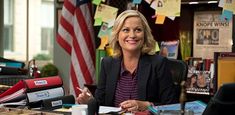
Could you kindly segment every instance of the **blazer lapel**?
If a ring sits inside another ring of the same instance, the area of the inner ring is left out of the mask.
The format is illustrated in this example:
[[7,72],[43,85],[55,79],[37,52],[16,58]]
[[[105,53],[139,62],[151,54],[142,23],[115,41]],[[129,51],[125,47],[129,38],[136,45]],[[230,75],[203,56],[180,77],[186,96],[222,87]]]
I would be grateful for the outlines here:
[[108,75],[109,77],[107,81],[109,90],[107,91],[111,91],[106,95],[110,95],[107,97],[109,97],[108,102],[109,104],[113,104],[114,103],[113,99],[114,101],[114,94],[116,89],[117,81],[119,76],[120,70],[121,60],[119,57],[118,59],[114,58],[113,61],[113,63],[111,63],[112,65],[110,69],[110,75]]
[[138,68],[137,75],[138,79],[137,83],[138,91],[138,98],[141,100],[146,100],[147,83],[150,73],[151,67],[151,63],[149,63],[149,61],[145,56],[141,56]]

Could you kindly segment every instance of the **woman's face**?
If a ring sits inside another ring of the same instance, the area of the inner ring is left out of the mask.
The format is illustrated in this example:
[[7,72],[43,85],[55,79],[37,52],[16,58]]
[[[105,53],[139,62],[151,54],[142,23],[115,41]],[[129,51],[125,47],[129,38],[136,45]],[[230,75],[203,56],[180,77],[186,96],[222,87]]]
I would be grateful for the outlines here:
[[134,53],[140,52],[141,47],[143,46],[144,40],[144,27],[143,27],[141,19],[138,17],[130,17],[126,19],[119,33],[118,34],[118,40],[123,52],[123,53],[128,52],[136,52]]
[[192,76],[191,81],[192,83],[196,83],[196,77],[194,76]]

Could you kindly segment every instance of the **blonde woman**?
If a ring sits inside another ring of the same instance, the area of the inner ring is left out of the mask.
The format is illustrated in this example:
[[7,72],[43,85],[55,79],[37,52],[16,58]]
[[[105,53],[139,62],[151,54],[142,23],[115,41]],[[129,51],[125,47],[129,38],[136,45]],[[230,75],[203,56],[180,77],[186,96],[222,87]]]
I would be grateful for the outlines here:
[[[159,55],[155,55],[155,41],[151,33],[151,30],[144,16],[139,12],[135,10],[126,10],[120,14],[117,18],[113,27],[112,34],[112,39],[110,44],[113,49],[113,57],[106,57],[102,59],[101,65],[101,69],[99,81],[97,87],[95,94],[95,98],[99,103],[100,105],[122,107],[123,110],[133,112],[138,111],[142,111],[146,110],[148,106],[153,105],[175,103],[175,97],[172,78],[168,70],[166,65],[167,59]],[[90,97],[84,93],[77,98],[78,102],[83,103],[87,103]]]

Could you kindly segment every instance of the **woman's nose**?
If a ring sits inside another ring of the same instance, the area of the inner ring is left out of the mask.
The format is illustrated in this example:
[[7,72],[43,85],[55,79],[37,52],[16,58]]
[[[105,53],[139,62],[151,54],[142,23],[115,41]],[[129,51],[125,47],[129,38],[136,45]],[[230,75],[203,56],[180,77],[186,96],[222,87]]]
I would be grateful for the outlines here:
[[136,37],[136,33],[134,31],[130,31],[129,33],[129,37],[134,38]]

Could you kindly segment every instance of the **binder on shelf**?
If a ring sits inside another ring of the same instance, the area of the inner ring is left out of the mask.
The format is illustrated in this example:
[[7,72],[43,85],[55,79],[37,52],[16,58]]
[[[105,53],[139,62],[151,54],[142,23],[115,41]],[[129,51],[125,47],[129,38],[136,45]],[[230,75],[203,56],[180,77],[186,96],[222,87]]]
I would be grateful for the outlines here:
[[13,60],[7,59],[0,57],[0,66],[9,67],[20,68],[24,68],[25,65],[24,62]]
[[26,75],[27,74],[27,70],[22,68],[10,67],[4,66],[0,66],[0,75]]

